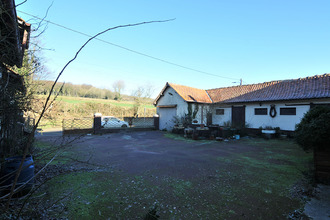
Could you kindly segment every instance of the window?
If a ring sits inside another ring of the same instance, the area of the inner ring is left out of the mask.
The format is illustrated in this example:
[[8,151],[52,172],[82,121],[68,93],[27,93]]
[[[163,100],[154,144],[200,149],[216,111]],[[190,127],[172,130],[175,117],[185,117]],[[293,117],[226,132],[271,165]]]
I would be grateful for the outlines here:
[[216,115],[224,115],[224,109],[216,109]]
[[254,109],[255,111],[255,115],[267,115],[267,108],[256,108]]
[[280,108],[280,115],[296,115],[296,108]]

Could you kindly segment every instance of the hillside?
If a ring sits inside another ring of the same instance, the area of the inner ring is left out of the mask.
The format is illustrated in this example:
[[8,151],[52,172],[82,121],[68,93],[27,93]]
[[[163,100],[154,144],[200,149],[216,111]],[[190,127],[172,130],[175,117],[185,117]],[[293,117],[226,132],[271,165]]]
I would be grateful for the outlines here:
[[[156,109],[151,103],[141,104],[138,107],[135,102],[131,101],[121,101],[101,99],[86,98],[76,97],[62,96],[58,96],[56,100],[46,112],[43,118],[39,127],[61,127],[63,119],[82,118],[89,117],[93,117],[94,113],[100,112],[103,115],[110,115],[115,116],[119,118],[128,117],[132,117],[137,114],[141,117],[152,117],[156,113]],[[34,118],[38,118],[44,103],[47,97],[46,95],[36,95],[34,101],[31,106],[32,110],[26,113],[26,115]]]
[[[101,89],[88,84],[77,84],[58,82],[55,87],[51,95],[56,95],[68,97],[75,97],[88,98],[108,100],[118,100],[118,94],[108,89]],[[48,95],[54,82],[47,80],[36,80],[35,83],[35,93],[38,95]],[[120,101],[134,101],[134,96],[127,95],[123,94],[120,94]],[[153,99],[147,99],[152,103]]]
[[[58,96],[57,101],[59,101],[72,104],[91,103],[108,104],[115,106],[131,108],[134,106],[134,101],[121,101],[105,99],[91,98],[76,97],[62,96]],[[144,107],[149,108],[154,108],[151,101],[150,103],[144,106]],[[46,96],[42,95],[38,95],[38,97],[42,98],[46,98]]]

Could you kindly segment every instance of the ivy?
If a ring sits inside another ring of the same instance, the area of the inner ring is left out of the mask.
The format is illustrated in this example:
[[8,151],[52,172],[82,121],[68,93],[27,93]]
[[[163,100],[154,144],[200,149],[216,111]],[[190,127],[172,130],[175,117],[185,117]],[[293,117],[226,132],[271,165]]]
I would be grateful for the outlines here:
[[196,103],[193,111],[193,103],[188,103],[188,107],[187,108],[188,112],[189,113],[185,114],[185,117],[184,121],[189,124],[191,124],[193,119],[196,118],[197,112],[198,114],[199,107],[197,103]]

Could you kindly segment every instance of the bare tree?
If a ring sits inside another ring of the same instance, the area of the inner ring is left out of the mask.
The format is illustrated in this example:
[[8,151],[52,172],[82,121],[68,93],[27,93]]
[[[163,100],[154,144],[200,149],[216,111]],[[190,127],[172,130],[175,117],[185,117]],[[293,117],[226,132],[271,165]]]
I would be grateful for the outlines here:
[[119,81],[115,81],[112,86],[113,86],[113,87],[115,94],[115,100],[116,100],[120,101],[122,98],[122,96],[121,95],[125,87],[125,82],[122,80],[117,80]]
[[134,104],[133,109],[134,113],[134,117],[137,117],[142,107],[149,103],[150,101],[151,96],[154,90],[153,86],[151,84],[147,84],[143,86],[139,86],[132,94],[134,97]]
[[[141,25],[159,22],[166,22],[171,20],[161,20],[159,21],[154,21],[142,22],[133,24],[121,25],[114,27],[109,28],[101,32],[100,32],[87,40],[80,48],[75,54],[74,57],[67,62],[57,76],[52,86],[49,94],[43,106],[43,110],[42,110],[38,119],[35,125],[32,130],[31,134],[28,137],[25,143],[25,146],[23,152],[23,156],[19,167],[16,172],[14,180],[9,193],[1,197],[1,199],[7,199],[7,203],[6,206],[5,211],[8,210],[10,203],[13,194],[19,190],[18,187],[16,190],[16,185],[20,174],[23,168],[24,161],[31,147],[34,140],[34,134],[40,122],[44,115],[47,110],[52,104],[55,99],[51,99],[51,95],[59,79],[67,67],[68,66],[76,59],[79,54],[89,42],[101,35],[109,31],[116,29]],[[124,88],[120,86],[121,90]]]

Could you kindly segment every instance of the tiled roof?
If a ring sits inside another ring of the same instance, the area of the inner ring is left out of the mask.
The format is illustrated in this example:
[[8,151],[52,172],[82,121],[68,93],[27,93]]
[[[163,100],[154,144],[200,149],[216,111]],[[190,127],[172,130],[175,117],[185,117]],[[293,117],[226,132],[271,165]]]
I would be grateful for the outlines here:
[[186,101],[188,102],[207,103],[212,103],[212,101],[205,90],[191,87],[185,86],[180,85],[171,83],[167,83],[154,102],[154,105],[157,105],[158,101],[164,94],[165,90],[169,87],[173,88],[178,94],[180,96]]
[[318,75],[310,77],[288,80],[267,82],[258,84],[245,85],[232,87],[214,89],[206,90],[209,95],[214,103],[222,102],[227,103],[250,102],[289,100],[309,99],[322,98],[330,98],[330,74],[326,74],[322,75]]
[[168,83],[168,85],[174,89],[185,101],[189,102],[208,103],[212,103],[212,101],[205,90],[186,86],[179,85],[171,83]]
[[199,89],[175,84],[168,82],[164,88],[156,99],[154,103],[156,105],[159,99],[168,87],[172,87],[186,102],[211,103],[237,103],[254,102],[277,101],[294,100],[311,99],[330,98],[330,74],[325,74],[323,75],[317,75],[310,77],[288,80],[274,81],[256,84],[237,86],[206,90]]

